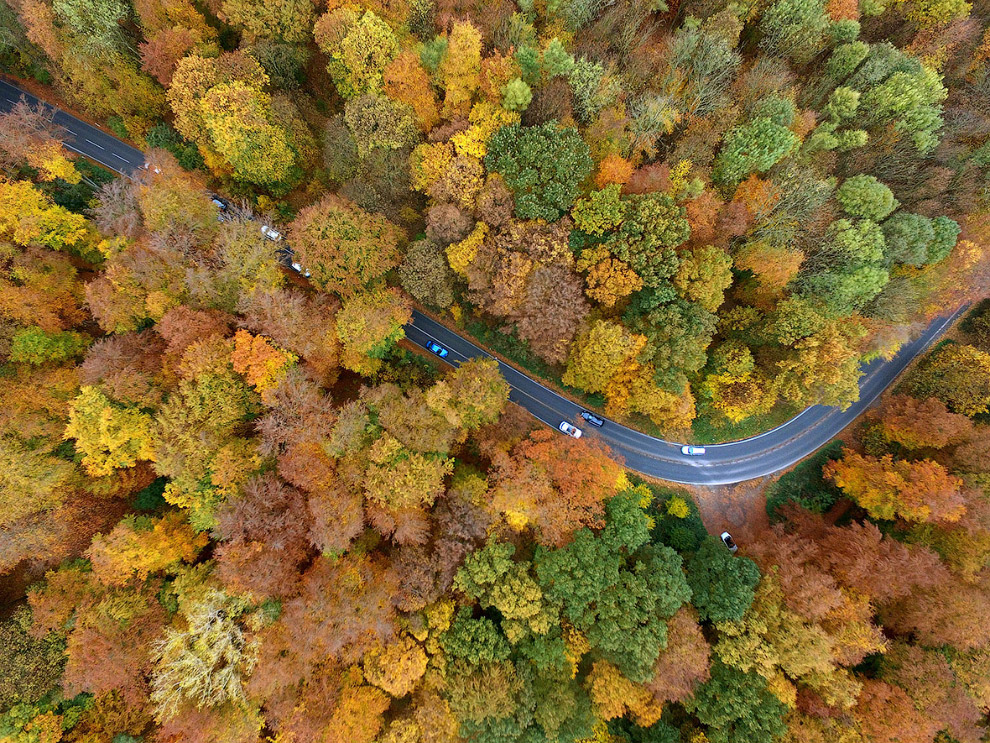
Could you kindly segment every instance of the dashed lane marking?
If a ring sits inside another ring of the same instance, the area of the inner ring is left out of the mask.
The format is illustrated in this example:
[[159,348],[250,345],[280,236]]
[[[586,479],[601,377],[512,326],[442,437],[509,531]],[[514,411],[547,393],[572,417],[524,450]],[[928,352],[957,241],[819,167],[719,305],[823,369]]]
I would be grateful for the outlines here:
[[[675,465],[683,463],[679,460],[665,457],[658,453],[639,448],[626,442],[620,442],[618,447],[662,463]],[[510,389],[515,393],[531,400],[534,405],[559,417],[567,414],[562,414],[546,402],[537,398],[516,386],[510,382]],[[450,358],[459,364],[473,359],[452,348],[448,348]],[[556,428],[556,424],[552,420],[548,420],[530,407],[524,407],[529,413],[546,425],[552,428]],[[442,344],[445,342],[420,327],[413,326],[413,329],[434,341]],[[407,338],[421,347],[426,348],[423,344],[418,343],[407,335]],[[685,464],[696,467],[701,464],[693,461]],[[596,436],[608,442],[608,438],[596,433]],[[515,370],[499,362],[499,365],[516,372]],[[523,375],[519,375],[523,378],[530,379]]]
[[[67,143],[63,143],[66,148],[78,154],[86,156],[86,153]],[[118,174],[126,176],[127,174],[120,170],[119,170],[108,163],[101,162],[101,166],[102,165],[118,173]]]

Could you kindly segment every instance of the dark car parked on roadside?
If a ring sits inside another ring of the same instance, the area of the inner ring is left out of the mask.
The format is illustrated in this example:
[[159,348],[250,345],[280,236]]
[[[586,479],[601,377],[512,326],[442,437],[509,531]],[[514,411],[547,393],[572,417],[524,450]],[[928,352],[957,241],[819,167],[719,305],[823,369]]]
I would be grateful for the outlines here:
[[587,422],[594,426],[598,427],[602,427],[605,420],[588,411],[582,411],[580,415]]

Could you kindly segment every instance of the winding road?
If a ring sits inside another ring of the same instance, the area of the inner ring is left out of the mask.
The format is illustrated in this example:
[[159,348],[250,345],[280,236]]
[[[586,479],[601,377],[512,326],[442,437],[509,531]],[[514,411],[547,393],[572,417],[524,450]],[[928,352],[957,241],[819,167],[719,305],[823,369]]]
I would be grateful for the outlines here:
[[[921,354],[966,310],[964,306],[950,316],[934,320],[919,337],[904,345],[891,361],[876,360],[862,367],[864,373],[860,380],[860,399],[844,411],[834,407],[818,405],[810,407],[777,428],[754,437],[724,444],[708,445],[704,456],[685,456],[680,453],[680,444],[662,440],[608,420],[597,430],[579,418],[582,408],[509,365],[499,362],[503,374],[511,386],[510,399],[553,428],[564,420],[575,423],[585,434],[599,436],[633,470],[662,479],[687,484],[710,485],[730,484],[770,474],[783,469],[811,454],[834,437],[874,402],[916,356]],[[447,360],[455,364],[471,358],[492,355],[422,313],[414,311],[412,323],[406,327],[407,338],[424,348],[431,340],[451,350]]]
[[[554,429],[564,420],[577,424],[586,435],[600,438],[631,469],[650,476],[685,484],[714,485],[730,484],[770,474],[783,469],[811,454],[835,436],[871,405],[908,365],[934,343],[967,308],[962,307],[950,316],[936,319],[914,340],[904,345],[891,361],[877,360],[863,366],[859,400],[844,411],[821,405],[812,406],[777,428],[757,436],[733,442],[707,446],[705,456],[682,456],[679,444],[655,438],[609,420],[599,429],[580,420],[581,407],[511,366],[499,361],[501,371],[511,386],[510,399]],[[0,80],[0,110],[8,110],[23,96],[32,104],[42,103],[53,112],[54,121],[67,131],[65,146],[125,176],[144,164],[143,152],[61,110],[56,109],[14,86]],[[406,327],[407,338],[425,349],[432,340],[450,350],[446,361],[454,365],[473,358],[492,356],[483,349],[420,312],[414,310],[412,322]]]

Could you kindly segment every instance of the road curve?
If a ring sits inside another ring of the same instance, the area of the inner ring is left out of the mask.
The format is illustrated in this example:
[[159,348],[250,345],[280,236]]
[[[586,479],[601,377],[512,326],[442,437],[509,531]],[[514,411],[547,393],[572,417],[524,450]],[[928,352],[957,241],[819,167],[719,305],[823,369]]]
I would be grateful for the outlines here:
[[[864,373],[860,381],[860,399],[844,411],[834,407],[818,405],[810,407],[780,426],[758,436],[733,442],[706,446],[706,455],[688,458],[680,453],[681,444],[658,439],[608,420],[597,430],[580,419],[581,407],[510,366],[499,362],[503,374],[512,387],[509,398],[552,427],[565,420],[577,424],[586,434],[600,437],[633,470],[655,477],[680,483],[706,485],[730,484],[770,474],[786,468],[815,451],[839,433],[876,400],[915,357],[924,352],[965,310],[964,306],[950,316],[934,320],[918,338],[904,345],[891,361],[876,360],[862,367]],[[406,326],[407,337],[421,347],[433,340],[449,349],[448,359],[454,365],[471,358],[492,357],[481,348],[418,311],[414,311],[412,323]]]
[[[777,428],[757,436],[733,442],[707,446],[705,456],[690,457],[680,454],[680,444],[655,438],[609,420],[598,430],[579,418],[582,408],[511,366],[499,361],[500,369],[511,387],[510,400],[523,407],[538,419],[555,429],[564,420],[577,424],[586,435],[600,438],[631,469],[650,476],[685,484],[714,485],[730,484],[770,474],[786,468],[811,454],[835,436],[871,405],[907,366],[930,346],[967,308],[962,307],[950,316],[935,319],[919,337],[904,345],[891,361],[877,360],[863,366],[859,400],[844,411],[828,406],[812,406]],[[141,151],[5,82],[0,79],[0,110],[8,110],[23,96],[32,104],[40,103],[53,112],[53,119],[67,131],[66,147],[124,175],[143,165],[144,157]],[[424,348],[432,341],[449,349],[447,361],[454,365],[473,358],[494,358],[483,349],[420,312],[414,310],[412,322],[406,326],[406,338]]]

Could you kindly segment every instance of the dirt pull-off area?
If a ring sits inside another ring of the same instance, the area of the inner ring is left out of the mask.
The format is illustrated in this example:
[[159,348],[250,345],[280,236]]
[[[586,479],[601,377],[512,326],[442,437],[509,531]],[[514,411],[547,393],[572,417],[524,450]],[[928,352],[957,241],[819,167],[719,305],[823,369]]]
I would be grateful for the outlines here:
[[769,529],[769,522],[766,511],[766,499],[763,491],[773,477],[764,477],[732,485],[708,487],[700,486],[682,486],[690,492],[696,501],[704,523],[710,534],[717,535],[724,531],[729,531],[743,550],[746,543],[757,539],[761,534]]

